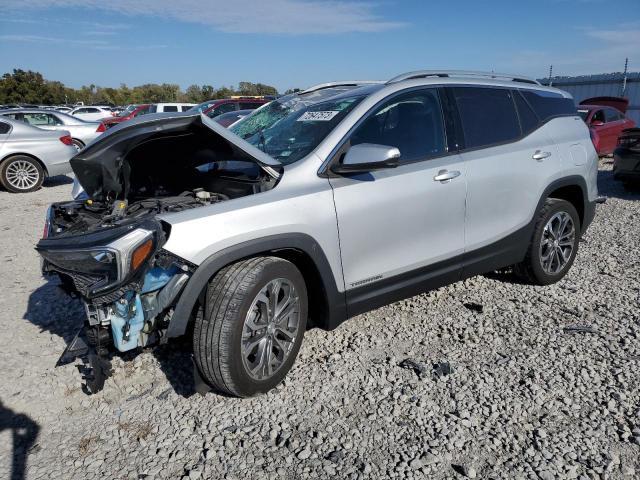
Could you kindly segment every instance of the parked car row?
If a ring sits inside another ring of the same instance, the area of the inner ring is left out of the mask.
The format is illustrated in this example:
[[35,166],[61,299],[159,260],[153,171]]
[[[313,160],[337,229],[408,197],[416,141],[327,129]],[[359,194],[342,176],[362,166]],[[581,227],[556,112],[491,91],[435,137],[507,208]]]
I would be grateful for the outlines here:
[[[239,97],[235,98],[213,100],[200,105],[185,103],[164,103],[133,105],[120,108],[117,115],[112,115],[114,108],[107,106],[90,106],[80,105],[73,109],[64,106],[54,107],[23,106],[19,108],[0,108],[0,184],[12,192],[27,192],[39,189],[46,176],[72,173],[68,160],[111,127],[147,114],[168,114],[199,110],[226,128],[250,113],[254,109],[268,102],[267,98],[251,98]],[[68,109],[70,113],[64,113],[62,109]],[[61,160],[66,154],[66,161]]]
[[68,131],[72,138],[72,142],[78,151],[97,137],[106,130],[105,125],[100,122],[89,122],[73,116],[57,111],[34,109],[15,109],[17,110],[0,111],[0,115],[5,117],[24,122],[32,126],[47,130]]

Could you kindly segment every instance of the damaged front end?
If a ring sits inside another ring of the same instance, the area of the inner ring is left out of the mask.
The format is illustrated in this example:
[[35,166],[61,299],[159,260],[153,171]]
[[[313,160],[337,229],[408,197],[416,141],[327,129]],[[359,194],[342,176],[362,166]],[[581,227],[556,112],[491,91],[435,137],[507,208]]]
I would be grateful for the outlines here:
[[85,327],[68,347],[59,363],[67,363],[79,356],[87,357],[91,368],[86,377],[88,394],[100,391],[109,372],[108,356],[111,349],[123,352],[164,342],[176,301],[196,266],[162,249],[170,234],[170,226],[158,217],[197,208],[207,208],[221,202],[271,189],[277,182],[280,172],[272,159],[201,115],[156,118],[112,129],[104,138],[86,148],[71,160],[73,171],[90,198],[53,204],[48,209],[43,237],[35,247],[42,257],[42,270],[45,275],[58,275],[64,291],[83,300],[86,311]]

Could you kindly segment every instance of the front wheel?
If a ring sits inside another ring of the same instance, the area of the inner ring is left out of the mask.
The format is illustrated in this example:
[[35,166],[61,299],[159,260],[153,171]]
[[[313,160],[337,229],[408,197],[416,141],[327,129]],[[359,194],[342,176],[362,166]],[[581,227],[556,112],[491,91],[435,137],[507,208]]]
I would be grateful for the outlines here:
[[557,199],[547,199],[538,216],[533,235],[525,259],[521,263],[516,265],[514,270],[517,276],[529,283],[540,285],[547,285],[557,282],[566,275],[574,261],[577,253],[581,229],[579,216],[574,206],[565,200]]
[[282,381],[292,366],[299,350],[306,327],[308,308],[306,285],[300,272],[292,263],[277,257],[258,257],[241,261],[224,268],[210,282],[207,289],[203,314],[196,319],[194,331],[194,357],[201,375],[210,384],[221,392],[241,397],[247,397],[270,390]]

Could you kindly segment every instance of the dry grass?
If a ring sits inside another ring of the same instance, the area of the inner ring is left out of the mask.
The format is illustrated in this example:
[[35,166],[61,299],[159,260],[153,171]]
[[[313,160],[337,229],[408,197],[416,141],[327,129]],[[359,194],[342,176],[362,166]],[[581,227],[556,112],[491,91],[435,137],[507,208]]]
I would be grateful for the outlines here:
[[153,428],[151,424],[142,422],[118,422],[118,429],[121,431],[127,432],[130,436],[138,440],[142,439],[143,440],[147,438],[151,432]]
[[92,448],[96,445],[98,441],[98,437],[94,435],[92,435],[81,438],[78,445],[78,449],[79,453],[83,456],[87,455]]
[[80,391],[82,389],[79,387],[75,387],[67,386],[64,391],[63,394],[65,397],[69,397]]

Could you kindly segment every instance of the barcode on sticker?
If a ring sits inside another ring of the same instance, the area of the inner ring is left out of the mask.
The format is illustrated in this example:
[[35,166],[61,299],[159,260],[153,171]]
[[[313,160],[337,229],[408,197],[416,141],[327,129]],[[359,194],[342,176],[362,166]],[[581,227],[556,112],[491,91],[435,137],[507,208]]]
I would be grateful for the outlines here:
[[297,121],[330,121],[340,112],[336,111],[307,111],[300,117],[299,117]]

